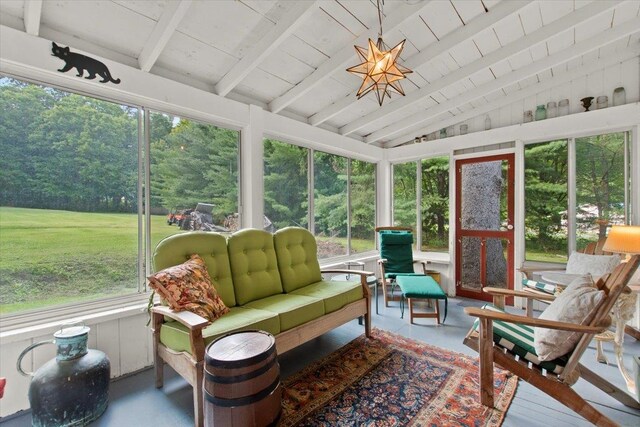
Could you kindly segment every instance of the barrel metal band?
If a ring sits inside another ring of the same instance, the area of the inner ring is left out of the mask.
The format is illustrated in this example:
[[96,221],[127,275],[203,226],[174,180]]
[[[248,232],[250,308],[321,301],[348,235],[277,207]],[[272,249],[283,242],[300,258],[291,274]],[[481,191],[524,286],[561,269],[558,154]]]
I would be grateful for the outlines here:
[[280,383],[280,379],[278,376],[271,385],[263,390],[255,394],[243,397],[232,399],[226,399],[213,396],[206,390],[204,390],[206,400],[220,407],[232,407],[249,405],[263,399],[275,391],[278,387]]
[[205,374],[206,380],[214,383],[223,384],[239,383],[256,377],[265,373],[274,366],[277,362],[277,358],[275,356],[271,361],[258,369],[248,373],[232,376],[221,376],[215,375],[205,370]]

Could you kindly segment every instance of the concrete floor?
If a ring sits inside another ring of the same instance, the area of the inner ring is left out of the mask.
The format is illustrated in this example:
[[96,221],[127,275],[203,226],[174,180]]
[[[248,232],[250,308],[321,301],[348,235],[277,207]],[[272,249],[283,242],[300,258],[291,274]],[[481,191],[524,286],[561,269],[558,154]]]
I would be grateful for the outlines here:
[[[110,405],[104,415],[91,426],[173,427],[193,425],[192,404],[192,388],[170,368],[165,367],[165,386],[161,389],[154,389],[153,371],[149,369],[113,382],[110,391]],[[380,303],[380,315],[372,314],[373,326],[447,349],[475,356],[475,352],[463,345],[462,341],[474,320],[464,314],[463,307],[468,306],[480,306],[481,302],[459,298],[450,298],[446,324],[437,326],[434,319],[416,319],[417,324],[410,325],[407,319],[400,319],[400,311],[397,303],[386,309]],[[552,427],[589,425],[586,421],[570,410],[521,380],[516,395],[508,412],[504,423],[506,427],[540,426]],[[363,327],[353,321],[335,330],[279,356],[282,377],[291,375],[312,362],[330,353],[363,333]],[[640,411],[626,407],[583,380],[573,386],[577,392],[594,404],[596,408],[623,426],[640,426]],[[622,378],[615,364],[606,365],[595,362],[595,347],[591,346],[582,358],[582,363],[620,387],[625,387]],[[26,412],[0,422],[3,427],[31,426],[31,415]],[[640,343],[626,336],[625,355],[640,355]],[[610,362],[615,360],[610,344],[605,347]]]

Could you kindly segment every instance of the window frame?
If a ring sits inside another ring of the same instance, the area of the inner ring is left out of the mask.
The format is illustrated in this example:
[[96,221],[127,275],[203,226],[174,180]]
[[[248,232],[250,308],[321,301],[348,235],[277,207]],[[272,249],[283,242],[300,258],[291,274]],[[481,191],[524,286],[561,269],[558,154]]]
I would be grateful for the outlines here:
[[[625,214],[625,221],[627,225],[631,222],[633,198],[631,177],[632,157],[632,147],[631,143],[633,128],[629,127],[607,129],[599,131],[589,131],[574,133],[569,136],[561,136],[553,138],[528,140],[523,142],[522,154],[523,158],[527,146],[542,143],[560,140],[567,140],[567,256],[577,249],[577,175],[576,140],[578,139],[618,133],[622,133],[624,140],[624,153],[623,168],[625,188],[624,192]],[[566,264],[544,261],[528,260],[526,248],[526,231],[523,223],[521,234],[523,245],[523,254],[522,258],[525,263],[530,263],[554,265],[561,265]],[[522,187],[523,197],[526,197],[524,180],[522,180]]]
[[[342,260],[347,260],[355,256],[363,257],[377,252],[377,248],[366,252],[353,252],[351,240],[351,175],[352,171],[351,162],[355,160],[372,164],[374,167],[374,191],[375,197],[373,209],[374,217],[374,221],[377,225],[378,199],[378,190],[377,173],[378,163],[347,156],[326,150],[321,150],[305,144],[299,144],[288,138],[282,138],[268,133],[264,133],[262,138],[263,144],[265,139],[269,139],[277,141],[284,144],[288,144],[307,149],[307,201],[309,207],[307,213],[307,228],[315,237],[315,167],[314,156],[316,152],[324,153],[329,155],[343,157],[347,162],[347,190],[346,194],[347,198],[347,249],[346,254],[321,259],[323,264],[335,264]],[[263,157],[263,171],[264,169],[264,155]]]
[[[415,240],[413,249],[420,252],[429,253],[434,253],[451,254],[452,250],[449,243],[447,251],[422,250],[422,241],[423,237],[422,222],[422,171],[423,161],[438,158],[447,158],[449,170],[449,187],[447,194],[449,197],[449,206],[446,211],[450,213],[451,205],[450,201],[451,187],[451,162],[454,154],[439,153],[424,157],[420,157],[416,159],[407,161],[399,161],[391,163],[391,192],[390,196],[391,200],[390,204],[391,208],[390,215],[392,224],[395,224],[395,167],[398,165],[403,165],[415,163],[416,178],[415,182],[416,186],[415,191],[416,195],[415,214]],[[447,235],[451,236],[451,228],[450,226]]]
[[150,188],[150,112],[162,113],[203,124],[228,129],[238,132],[238,212],[242,222],[242,146],[241,141],[244,130],[242,126],[192,116],[187,112],[179,112],[180,108],[157,108],[153,102],[148,105],[144,105],[100,94],[95,94],[58,84],[46,82],[10,73],[2,72],[0,78],[11,78],[23,83],[42,86],[89,98],[137,109],[138,170],[136,188],[137,194],[136,199],[138,203],[137,218],[138,225],[137,286],[130,292],[78,302],[71,302],[53,305],[42,309],[37,308],[0,315],[0,333],[38,325],[47,325],[71,318],[83,318],[100,316],[106,312],[106,316],[118,318],[119,314],[130,309],[137,310],[148,305],[151,293],[147,286],[146,277],[151,274],[152,256],[153,249],[150,244],[151,234],[151,214],[149,209],[144,210],[144,206],[150,206],[150,192],[143,192],[144,187]]

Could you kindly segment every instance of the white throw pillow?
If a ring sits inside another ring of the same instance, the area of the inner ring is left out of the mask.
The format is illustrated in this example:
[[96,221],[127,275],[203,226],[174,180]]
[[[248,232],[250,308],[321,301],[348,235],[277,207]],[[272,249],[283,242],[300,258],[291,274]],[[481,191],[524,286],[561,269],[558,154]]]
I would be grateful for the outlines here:
[[[594,287],[591,277],[587,275],[575,279],[544,311],[538,318],[542,319],[577,324],[588,324],[592,319],[605,296],[604,292]],[[534,330],[534,345],[538,358],[542,361],[555,359],[568,353],[574,349],[581,337],[581,333],[537,327]]]
[[596,279],[608,273],[612,272],[621,261],[620,256],[616,254],[614,255],[592,255],[579,253],[574,251],[570,256],[567,263],[566,270],[566,274],[591,274]]

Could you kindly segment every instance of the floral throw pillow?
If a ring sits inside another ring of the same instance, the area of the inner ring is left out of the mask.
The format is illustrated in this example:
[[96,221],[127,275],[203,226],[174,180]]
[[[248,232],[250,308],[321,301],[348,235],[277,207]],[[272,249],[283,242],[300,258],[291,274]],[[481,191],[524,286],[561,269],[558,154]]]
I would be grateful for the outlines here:
[[171,308],[176,311],[188,310],[212,322],[229,311],[212,284],[204,261],[198,254],[193,254],[185,263],[164,269],[148,277],[150,286],[159,293],[162,298],[166,300]]

